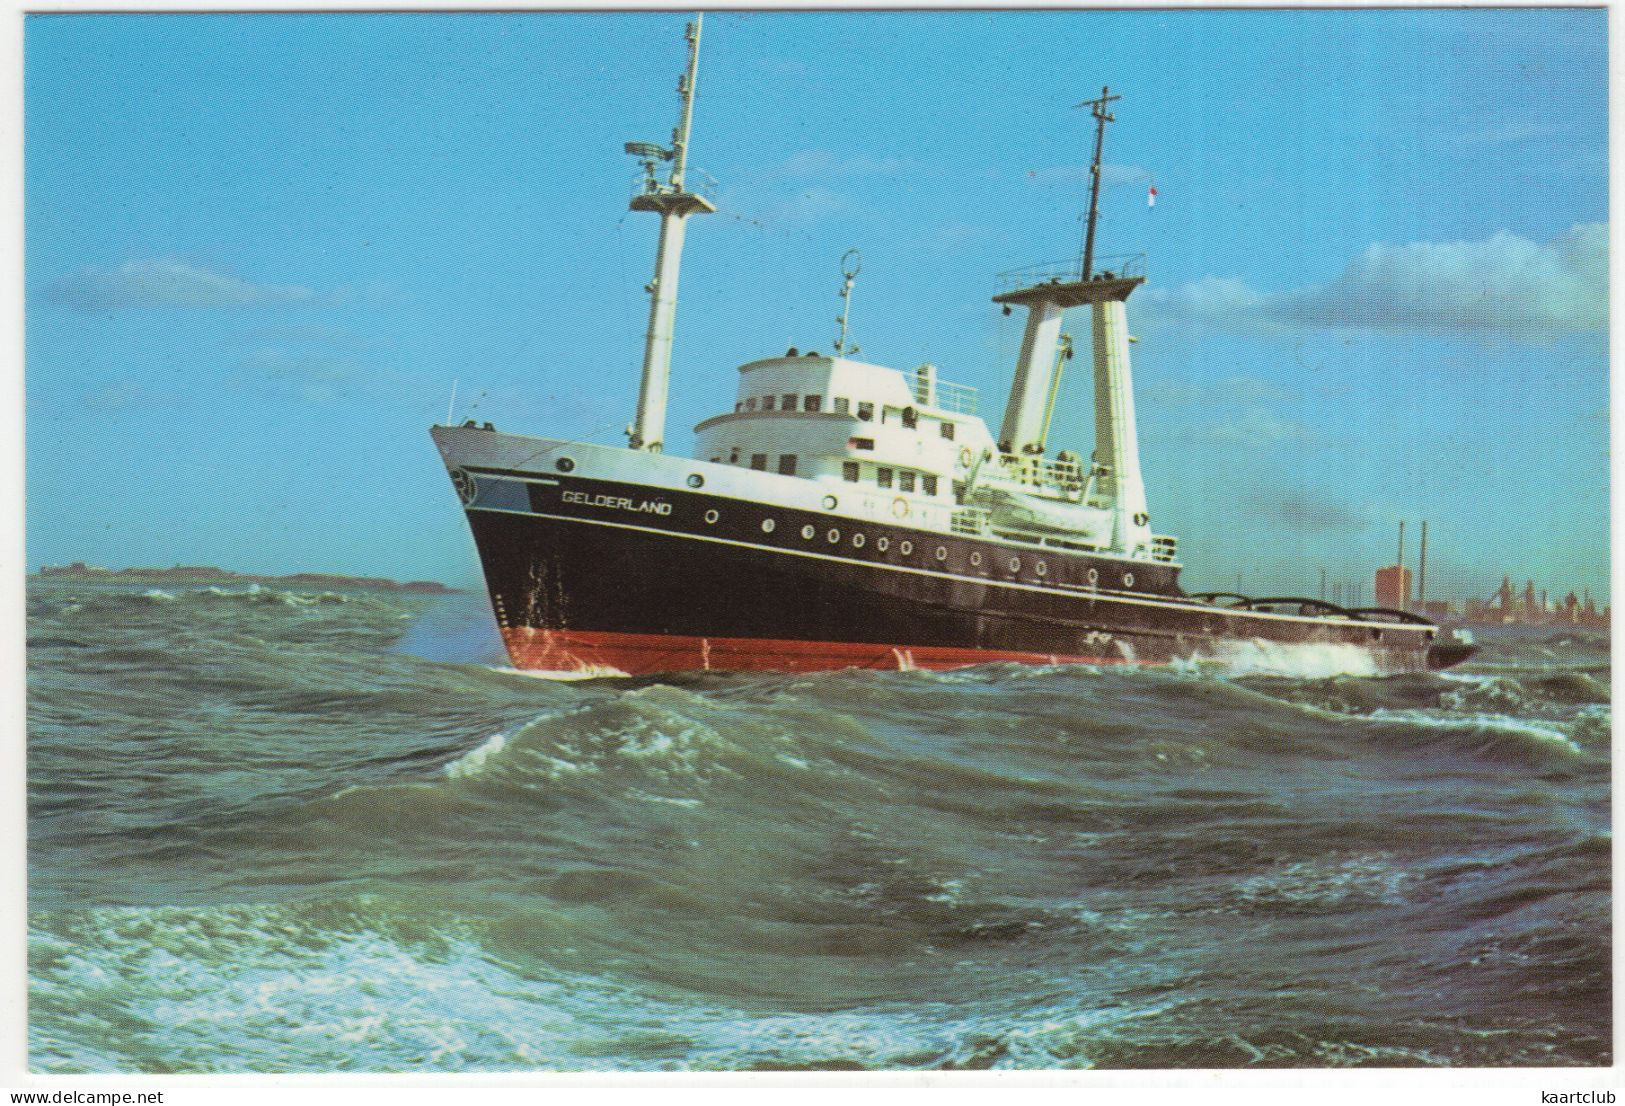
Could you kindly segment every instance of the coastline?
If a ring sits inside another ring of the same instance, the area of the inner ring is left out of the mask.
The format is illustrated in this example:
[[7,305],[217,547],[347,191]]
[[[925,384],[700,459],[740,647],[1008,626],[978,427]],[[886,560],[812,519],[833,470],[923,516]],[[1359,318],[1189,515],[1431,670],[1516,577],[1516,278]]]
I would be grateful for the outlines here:
[[67,566],[41,566],[34,578],[95,582],[171,584],[253,584],[286,587],[358,588],[428,594],[455,594],[461,590],[436,581],[422,580],[402,582],[386,578],[360,577],[338,574],[305,572],[283,575],[246,574],[213,566],[192,565],[167,568],[135,567],[108,569],[77,562]]

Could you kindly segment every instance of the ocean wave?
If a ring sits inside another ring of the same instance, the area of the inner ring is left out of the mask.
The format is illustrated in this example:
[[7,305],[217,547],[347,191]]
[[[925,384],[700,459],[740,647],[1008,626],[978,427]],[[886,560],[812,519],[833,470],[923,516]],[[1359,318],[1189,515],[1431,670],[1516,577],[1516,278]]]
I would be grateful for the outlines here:
[[[1166,668],[992,665],[950,672],[712,673],[561,683],[503,668],[472,633],[429,655],[400,646],[410,601],[291,602],[263,592],[127,596],[92,619],[67,609],[98,596],[85,588],[30,594],[30,1047],[40,1071],[633,1070],[1607,1063],[1610,707],[1606,658],[1545,642],[1524,666],[1376,676],[1268,657]],[[457,633],[491,618],[476,599],[421,608]]]
[[[382,901],[368,895],[355,900],[202,908],[126,908],[57,916],[29,936],[33,986],[32,1059],[37,1070],[195,1072],[828,1069],[1015,1066],[1057,1056],[1044,1048],[1056,1029],[1042,1020],[1028,1032],[1004,1033],[946,1005],[936,1017],[908,1017],[884,1008],[804,1013],[755,1013],[724,1003],[694,1005],[587,976],[509,964],[482,944],[478,929],[450,918],[403,928]],[[1083,1021],[1075,1008],[1063,1015],[1075,1027]]]
[[[1312,982],[1299,983],[1308,1001],[1301,1012],[1265,1024],[1253,1013],[1192,993],[1189,976],[1133,966],[1137,983],[1118,995],[1093,987],[992,1004],[947,991],[912,1009],[878,1004],[793,1013],[716,1001],[697,1003],[597,976],[514,964],[492,951],[479,929],[450,917],[402,925],[394,905],[366,895],[356,899],[195,909],[131,908],[52,916],[30,933],[32,1064],[46,1073],[141,1071],[175,1073],[346,1071],[775,1071],[1405,1065],[1459,1063],[1494,1057],[1506,1062],[1565,1062],[1560,1029],[1535,1025],[1506,1044],[1457,1017],[1379,1019],[1352,1001],[1318,1000]],[[1246,999],[1281,1012],[1300,997],[1285,988]]]
[[498,733],[493,735],[480,745],[445,766],[444,771],[447,778],[456,779],[477,774],[483,770],[488,758],[501,752],[508,740],[504,734]]

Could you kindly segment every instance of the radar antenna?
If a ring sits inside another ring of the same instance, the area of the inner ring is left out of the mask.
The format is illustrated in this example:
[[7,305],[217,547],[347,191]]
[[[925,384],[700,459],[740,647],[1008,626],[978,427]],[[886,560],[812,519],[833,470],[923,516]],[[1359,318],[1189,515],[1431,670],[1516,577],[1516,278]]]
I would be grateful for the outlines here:
[[860,348],[855,344],[848,346],[847,342],[850,301],[856,277],[861,270],[861,256],[858,250],[854,248],[849,250],[841,257],[841,265],[844,284],[840,294],[842,298],[842,312],[837,321],[840,327],[840,332],[835,344],[835,356],[845,356],[858,353]]

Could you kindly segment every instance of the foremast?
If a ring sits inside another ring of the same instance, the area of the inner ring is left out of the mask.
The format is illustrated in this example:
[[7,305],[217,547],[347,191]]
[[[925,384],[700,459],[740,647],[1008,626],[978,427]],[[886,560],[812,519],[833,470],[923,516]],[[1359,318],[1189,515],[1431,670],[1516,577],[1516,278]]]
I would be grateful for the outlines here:
[[1088,220],[1082,256],[1076,264],[1045,266],[1015,274],[1017,287],[993,297],[996,303],[1025,306],[1029,315],[999,441],[1008,468],[1043,473],[1053,394],[1062,362],[1057,352],[1064,309],[1088,305],[1091,312],[1096,448],[1089,474],[1092,501],[1103,503],[1112,515],[1109,549],[1117,553],[1150,556],[1152,539],[1138,449],[1125,300],[1145,279],[1143,274],[1124,271],[1094,273],[1094,253],[1105,124],[1115,119],[1106,106],[1117,99],[1105,87],[1101,97],[1076,106],[1090,106],[1096,125]]
[[[630,448],[659,453],[663,446],[681,255],[688,216],[717,210],[709,200],[685,187],[687,160],[697,76],[702,14],[698,14],[685,31],[689,49],[688,65],[678,89],[682,102],[681,114],[669,148],[647,143],[626,143],[625,151],[642,159],[644,171],[642,190],[632,197],[629,210],[657,212],[661,219],[654,275],[646,290],[650,293],[650,309],[636,418],[628,431]],[[671,163],[666,181],[659,181],[656,170],[659,161]]]

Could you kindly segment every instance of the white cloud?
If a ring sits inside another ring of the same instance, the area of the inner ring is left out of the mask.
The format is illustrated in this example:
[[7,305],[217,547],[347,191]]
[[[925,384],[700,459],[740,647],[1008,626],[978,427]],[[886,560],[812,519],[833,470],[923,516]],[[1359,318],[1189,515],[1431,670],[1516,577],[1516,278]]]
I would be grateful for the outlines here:
[[1249,320],[1256,323],[1266,311],[1268,302],[1266,297],[1252,290],[1235,278],[1207,276],[1173,290],[1156,288],[1148,289],[1137,298],[1137,302],[1145,307],[1148,319],[1157,321],[1174,320],[1189,320],[1223,325],[1227,322]]
[[1608,315],[1608,225],[1580,224],[1543,244],[1501,230],[1486,240],[1397,245],[1374,244],[1351,263],[1337,279],[1326,285],[1273,294],[1258,292],[1231,278],[1208,277],[1172,291],[1152,290],[1144,299],[1159,321],[1194,321],[1234,329],[1363,329],[1470,334],[1536,341],[1606,327]]
[[116,268],[87,267],[48,286],[43,293],[48,301],[80,311],[91,312],[133,308],[168,307],[213,308],[312,302],[317,294],[305,287],[255,284],[237,277],[204,269],[175,259],[132,260]]

